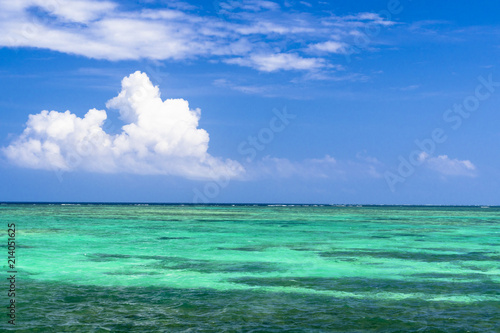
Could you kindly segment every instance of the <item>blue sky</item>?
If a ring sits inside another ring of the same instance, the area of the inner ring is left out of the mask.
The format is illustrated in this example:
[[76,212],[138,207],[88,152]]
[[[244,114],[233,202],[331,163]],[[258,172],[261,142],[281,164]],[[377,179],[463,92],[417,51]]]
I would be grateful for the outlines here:
[[0,201],[45,201],[295,203],[426,204],[500,204],[497,188],[500,184],[499,126],[500,80],[499,64],[500,42],[499,2],[493,1],[471,2],[387,1],[143,1],[23,0],[14,2],[0,1],[0,157]]

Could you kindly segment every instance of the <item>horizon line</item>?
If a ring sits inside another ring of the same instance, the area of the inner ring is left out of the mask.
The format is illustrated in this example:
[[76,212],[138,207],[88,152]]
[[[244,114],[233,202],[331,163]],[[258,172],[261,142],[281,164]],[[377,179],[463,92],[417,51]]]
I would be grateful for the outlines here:
[[476,204],[372,204],[350,203],[284,203],[280,202],[270,203],[233,203],[229,202],[219,203],[200,203],[178,202],[150,202],[106,201],[26,201],[0,201],[0,205],[11,204],[17,204],[64,205],[144,205],[162,205],[177,206],[181,205],[186,206],[213,206],[217,205],[224,206],[319,206],[342,207],[361,207],[388,206],[393,207],[402,206],[425,207],[500,207],[500,205]]

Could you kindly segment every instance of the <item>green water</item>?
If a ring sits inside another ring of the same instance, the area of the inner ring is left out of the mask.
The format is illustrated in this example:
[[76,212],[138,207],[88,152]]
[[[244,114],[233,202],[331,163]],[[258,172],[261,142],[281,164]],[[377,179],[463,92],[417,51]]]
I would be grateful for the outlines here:
[[[7,223],[16,224],[16,331],[25,332],[366,332],[500,332],[500,208],[456,207],[208,206],[154,205],[26,205],[2,204],[0,208],[3,240],[7,243]],[[7,276],[7,246],[3,245],[3,272]],[[0,329],[12,329],[5,314]],[[2,298],[3,305],[8,302],[6,281]]]

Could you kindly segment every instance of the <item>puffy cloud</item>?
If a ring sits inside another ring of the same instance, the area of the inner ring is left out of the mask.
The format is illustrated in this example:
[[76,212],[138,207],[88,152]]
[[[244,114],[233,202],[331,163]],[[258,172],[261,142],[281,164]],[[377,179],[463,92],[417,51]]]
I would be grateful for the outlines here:
[[186,99],[161,99],[158,87],[154,86],[145,73],[137,72],[123,79],[121,93],[106,104],[107,108],[117,108],[125,124],[119,134],[110,134],[105,131],[106,110],[91,109],[82,119],[71,112],[44,111],[35,115],[30,115],[24,132],[9,146],[3,149],[4,154],[14,163],[27,168],[71,171],[77,169],[100,172],[125,172],[141,174],[170,174],[195,179],[215,179],[221,177],[237,177],[244,173],[243,167],[237,162],[213,157],[207,152],[210,135],[203,129],[198,128],[200,109],[191,110]]
[[419,155],[419,160],[427,167],[445,176],[463,176],[476,177],[476,168],[474,164],[468,160],[451,159],[446,155],[440,155],[436,157],[430,157],[427,153],[423,152]]

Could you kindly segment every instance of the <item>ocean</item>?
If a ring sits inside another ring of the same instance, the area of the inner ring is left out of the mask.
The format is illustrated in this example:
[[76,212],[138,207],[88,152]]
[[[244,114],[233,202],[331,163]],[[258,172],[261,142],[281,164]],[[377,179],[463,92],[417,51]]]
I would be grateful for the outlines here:
[[[1,329],[23,332],[500,332],[500,207],[263,205],[44,204],[1,204],[0,211],[3,240],[3,278]],[[10,323],[12,311],[11,300],[14,300],[14,324]],[[8,247],[9,234],[15,245]]]

